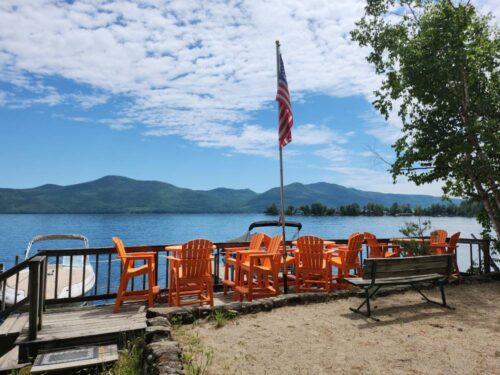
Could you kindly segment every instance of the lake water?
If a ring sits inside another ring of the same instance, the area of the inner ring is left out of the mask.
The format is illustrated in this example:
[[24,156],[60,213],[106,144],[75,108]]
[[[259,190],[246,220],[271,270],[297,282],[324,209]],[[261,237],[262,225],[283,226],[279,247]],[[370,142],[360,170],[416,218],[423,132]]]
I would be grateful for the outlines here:
[[[91,247],[112,246],[111,236],[120,236],[127,245],[181,243],[194,238],[206,238],[218,243],[233,239],[245,233],[250,223],[259,220],[270,220],[274,218],[261,214],[54,214],[0,214],[0,262],[8,267],[13,264],[15,255],[23,256],[28,241],[35,235],[61,233],[77,233],[87,236]],[[300,221],[303,225],[301,233],[315,235],[325,238],[347,238],[350,233],[357,231],[374,233],[379,237],[389,237],[400,236],[399,229],[407,221],[418,221],[417,217],[304,217],[298,216],[287,218],[292,221]],[[481,227],[474,218],[444,217],[421,218],[431,220],[433,229],[443,228],[450,234],[460,230],[462,237],[470,238],[472,233],[479,237]],[[75,247],[74,243],[63,243],[59,241],[52,247]],[[459,257],[459,263],[467,265],[468,251]],[[271,234],[279,233],[279,227],[265,231]],[[293,236],[294,230],[289,228],[287,238]],[[44,243],[42,248],[51,248],[52,244]]]

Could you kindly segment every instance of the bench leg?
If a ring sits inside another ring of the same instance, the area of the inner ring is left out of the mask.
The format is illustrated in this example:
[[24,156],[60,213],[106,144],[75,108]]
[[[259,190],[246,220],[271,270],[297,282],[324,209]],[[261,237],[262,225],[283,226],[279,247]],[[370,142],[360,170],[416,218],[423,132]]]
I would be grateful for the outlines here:
[[[372,317],[371,314],[370,298],[374,297],[375,295],[381,287],[382,286],[377,286],[375,290],[370,294],[369,289],[370,288],[364,288],[365,294],[365,300],[356,308],[350,308],[350,310],[356,313],[363,315],[376,321],[379,321],[379,319]],[[367,308],[367,312],[365,313],[361,312],[360,309],[366,304]]]
[[440,288],[442,301],[441,303],[433,300],[430,300],[420,289],[415,286],[415,284],[410,284],[426,301],[426,302],[438,305],[442,307],[446,307],[446,308],[454,310],[454,308],[446,304],[446,298],[444,289],[444,285],[440,284]]

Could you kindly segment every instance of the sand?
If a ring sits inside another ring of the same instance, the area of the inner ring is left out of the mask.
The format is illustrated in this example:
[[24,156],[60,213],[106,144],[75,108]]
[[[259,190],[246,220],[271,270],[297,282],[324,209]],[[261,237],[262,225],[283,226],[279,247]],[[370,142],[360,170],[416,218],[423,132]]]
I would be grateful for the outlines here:
[[[361,300],[357,298],[303,306],[287,307],[240,317],[226,323],[222,328],[216,328],[213,322],[200,322],[174,330],[174,338],[180,341],[187,353],[198,352],[194,359],[200,364],[200,353],[213,353],[213,358],[206,374],[435,374],[500,374],[500,282],[482,284],[451,286],[447,288],[448,303],[457,310],[450,310],[422,302],[421,298],[416,292],[380,297],[374,301],[376,315],[382,321],[376,322],[350,312],[348,308],[359,304]],[[428,295],[439,299],[438,290],[432,290]]]

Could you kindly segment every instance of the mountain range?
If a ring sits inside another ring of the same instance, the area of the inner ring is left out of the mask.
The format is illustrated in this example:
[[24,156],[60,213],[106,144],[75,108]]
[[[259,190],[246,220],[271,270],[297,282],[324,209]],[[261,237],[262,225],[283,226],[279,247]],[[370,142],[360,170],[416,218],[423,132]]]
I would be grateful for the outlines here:
[[[279,188],[274,188],[262,193],[257,193],[249,189],[238,189],[218,188],[206,191],[183,188],[159,181],[141,181],[119,176],[106,176],[97,180],[73,185],[64,186],[49,184],[27,189],[18,189],[0,188],[0,213],[240,213],[261,212],[272,203],[279,204]],[[286,205],[300,206],[319,202],[330,207],[356,203],[362,206],[368,203],[375,203],[389,206],[396,202],[401,205],[420,206],[425,207],[435,203],[442,203],[441,198],[425,195],[388,194],[384,193],[364,191],[335,184],[321,182],[310,184],[293,183],[284,187]]]

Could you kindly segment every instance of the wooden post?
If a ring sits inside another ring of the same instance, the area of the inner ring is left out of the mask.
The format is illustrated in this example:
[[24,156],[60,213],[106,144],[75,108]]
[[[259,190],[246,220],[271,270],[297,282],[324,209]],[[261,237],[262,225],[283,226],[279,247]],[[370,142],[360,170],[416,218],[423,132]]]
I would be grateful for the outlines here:
[[486,274],[490,273],[491,271],[491,266],[490,247],[490,242],[491,241],[487,240],[483,242],[485,242],[485,246],[483,246],[484,262],[484,269]]
[[29,330],[28,339],[31,340],[37,340],[38,320],[39,299],[40,287],[39,283],[40,277],[40,263],[36,256],[35,258],[31,259],[29,265],[29,283],[28,287],[29,305]]

